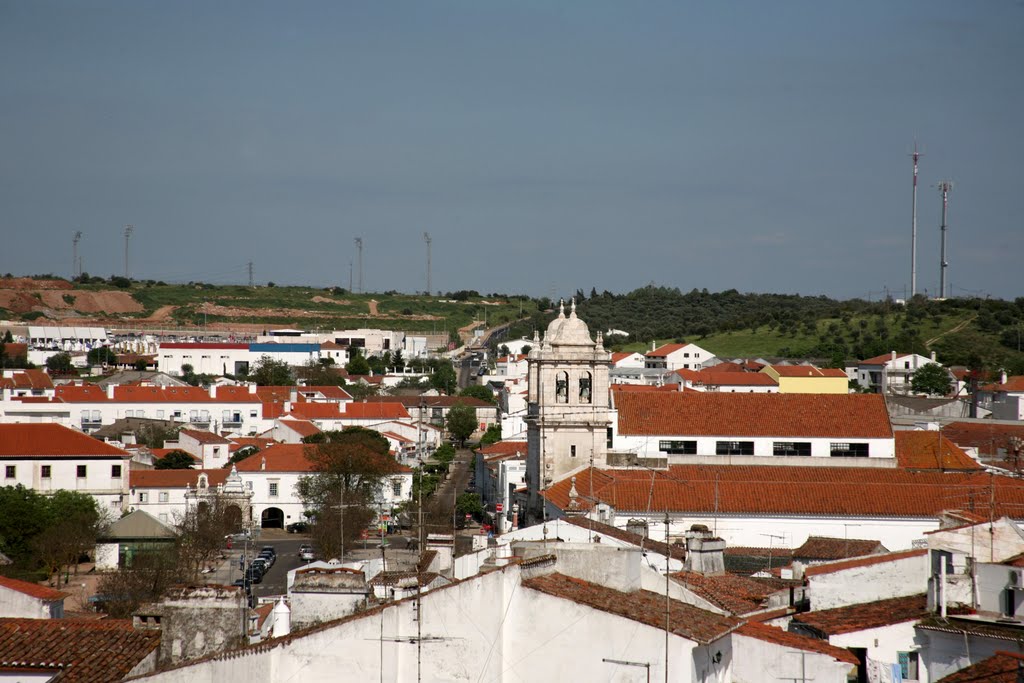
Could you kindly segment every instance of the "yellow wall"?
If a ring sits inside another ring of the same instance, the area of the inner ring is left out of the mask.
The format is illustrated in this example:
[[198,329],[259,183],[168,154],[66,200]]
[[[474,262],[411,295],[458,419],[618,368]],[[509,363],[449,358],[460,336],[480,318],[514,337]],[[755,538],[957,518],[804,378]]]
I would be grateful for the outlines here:
[[810,393],[827,394],[842,394],[849,393],[849,381],[847,377],[817,377],[813,376],[805,377],[783,377],[771,366],[766,366],[760,371],[770,376],[778,382],[780,393],[806,394]]

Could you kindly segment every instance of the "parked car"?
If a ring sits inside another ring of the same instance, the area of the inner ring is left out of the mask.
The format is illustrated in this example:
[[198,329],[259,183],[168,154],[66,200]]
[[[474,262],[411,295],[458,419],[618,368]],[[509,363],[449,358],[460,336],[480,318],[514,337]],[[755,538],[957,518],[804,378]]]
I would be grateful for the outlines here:
[[268,561],[263,558],[256,558],[250,565],[250,569],[256,569],[262,575],[266,574],[270,569],[270,565]]
[[273,547],[269,546],[265,546],[259,551],[258,556],[263,558],[267,560],[269,566],[272,566],[276,561],[276,552]]
[[250,565],[245,572],[244,579],[250,583],[261,583],[264,573],[260,567]]
[[306,561],[311,561],[315,559],[315,554],[312,545],[304,545],[300,547],[299,556],[301,560]]
[[309,529],[309,524],[305,522],[296,522],[287,525],[285,530],[289,533],[307,533]]

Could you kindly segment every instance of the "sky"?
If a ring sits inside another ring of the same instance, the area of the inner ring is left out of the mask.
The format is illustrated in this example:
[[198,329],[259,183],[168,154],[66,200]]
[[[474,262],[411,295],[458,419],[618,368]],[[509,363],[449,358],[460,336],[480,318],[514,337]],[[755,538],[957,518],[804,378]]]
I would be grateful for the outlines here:
[[1024,0],[997,0],[633,2],[518,0],[316,2],[0,1],[0,273],[72,273],[72,233],[80,229],[82,268],[93,275],[124,274],[123,225],[134,224],[128,267],[133,278],[245,284],[250,260],[256,282],[348,287],[352,270],[359,285],[355,237],[363,238],[363,289],[413,292],[427,288],[425,231],[432,236],[432,290],[564,295],[577,289],[622,292],[646,285],[855,297],[903,296],[910,283],[911,149],[922,149],[918,203],[918,291],[938,292],[940,201],[937,182],[953,180],[948,216],[948,279],[953,295],[1024,296],[1024,134]]

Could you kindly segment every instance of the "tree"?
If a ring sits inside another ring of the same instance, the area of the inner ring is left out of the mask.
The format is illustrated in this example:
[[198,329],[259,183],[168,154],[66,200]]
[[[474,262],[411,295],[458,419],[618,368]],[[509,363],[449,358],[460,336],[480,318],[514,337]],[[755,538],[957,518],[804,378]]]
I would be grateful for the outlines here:
[[179,449],[175,449],[156,461],[153,469],[192,469],[195,463],[194,457],[190,454]]
[[74,369],[70,353],[66,352],[59,352],[46,359],[46,369],[51,373],[71,373]]
[[138,371],[142,372],[146,371],[149,365],[148,361],[144,358],[138,358],[134,363],[134,369]]
[[484,509],[479,495],[475,493],[461,493],[456,500],[456,513],[460,516],[471,515],[475,520],[479,521],[484,513]]
[[948,395],[952,389],[952,381],[948,371],[937,363],[928,363],[917,370],[913,375],[911,381],[911,387],[913,392],[944,396]]
[[312,531],[314,541],[326,556],[339,555],[342,541],[347,545],[356,539],[375,515],[375,505],[385,478],[397,471],[398,466],[390,454],[390,446],[386,438],[372,430],[360,427],[350,427],[340,431],[322,432],[321,443],[307,445],[305,455],[312,465],[312,474],[301,477],[297,486],[297,492],[307,510],[312,511],[314,520]]
[[254,445],[247,445],[238,449],[225,464],[224,468],[229,469],[233,465],[247,458],[260,452],[260,449]]
[[460,403],[452,406],[448,412],[446,427],[451,436],[460,442],[460,445],[464,446],[465,442],[473,433],[477,427],[476,412],[475,408]]
[[178,516],[175,526],[178,532],[177,547],[177,565],[185,578],[194,579],[204,567],[208,566],[219,553],[224,544],[225,535],[238,530],[232,528],[227,513],[227,506],[223,498],[212,492],[195,505],[188,507],[183,515]]
[[[48,575],[53,575],[63,567],[74,566],[76,570],[80,558],[95,547],[96,539],[106,521],[101,515],[95,497],[75,491],[60,490],[46,500],[48,523],[47,528],[34,539],[33,546]],[[64,583],[68,582],[68,577],[65,573]]]
[[443,361],[437,365],[434,371],[430,376],[430,383],[433,388],[451,395],[457,387],[457,377],[453,365],[448,361]]
[[392,357],[392,366],[396,372],[403,372],[405,365],[401,349],[397,349],[394,353]]
[[177,438],[180,427],[167,426],[158,422],[153,422],[142,425],[136,432],[136,439],[139,444],[152,448],[163,448],[165,441],[178,439]]
[[138,553],[132,559],[131,565],[105,575],[98,581],[97,592],[101,606],[111,618],[120,619],[131,618],[132,614],[143,604],[158,601],[171,585],[181,580],[178,568],[176,548],[171,547],[160,550],[150,550]]
[[255,362],[249,373],[249,380],[261,386],[291,386],[295,384],[295,379],[289,366],[286,362],[275,359],[265,354],[259,360]]
[[481,385],[470,385],[460,391],[459,396],[476,398],[491,404],[495,403],[494,393],[488,387]]
[[109,346],[101,346],[92,349],[88,352],[86,357],[89,365],[111,365],[116,363],[117,359],[116,355]]
[[335,386],[339,385],[344,381],[340,374],[333,368],[334,360],[329,358],[319,360],[319,361],[312,359],[304,366],[298,369],[297,374],[305,381],[307,385],[316,386]]
[[368,375],[371,371],[370,364],[357,348],[350,349],[350,361],[345,365],[346,372],[350,375]]
[[489,426],[481,438],[480,443],[481,447],[493,444],[501,440],[501,427],[500,423],[496,423]]

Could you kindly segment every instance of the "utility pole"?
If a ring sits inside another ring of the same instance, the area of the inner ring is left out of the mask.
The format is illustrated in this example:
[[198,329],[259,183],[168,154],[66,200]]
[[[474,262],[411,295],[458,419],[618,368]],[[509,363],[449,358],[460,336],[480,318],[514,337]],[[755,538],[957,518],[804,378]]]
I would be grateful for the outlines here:
[[363,293],[363,263],[362,259],[363,247],[363,239],[360,237],[356,237],[355,242],[358,252],[358,283],[359,293]]
[[253,263],[250,259],[247,264],[248,270],[248,286],[253,289],[254,286],[254,280]]
[[130,278],[129,261],[129,242],[134,230],[134,226],[130,224],[124,226],[124,260],[125,278]]
[[942,197],[942,206],[940,232],[941,236],[940,267],[940,277],[939,298],[944,298],[947,296],[946,285],[946,276],[948,265],[946,254],[947,214],[949,192],[953,189],[953,183],[950,181],[941,181],[938,186]]
[[82,231],[75,231],[73,234],[73,246],[72,269],[72,278],[77,277],[81,274],[79,270],[78,246],[83,234]]
[[922,154],[918,151],[916,142],[915,140],[914,150],[911,155],[913,162],[912,214],[912,233],[911,256],[911,298],[916,294],[916,249],[917,227],[917,195],[918,173],[918,163],[919,159]]
[[429,296],[432,291],[431,274],[431,244],[432,240],[430,234],[427,232],[423,232],[423,237],[426,244],[427,263],[426,268],[426,294]]

